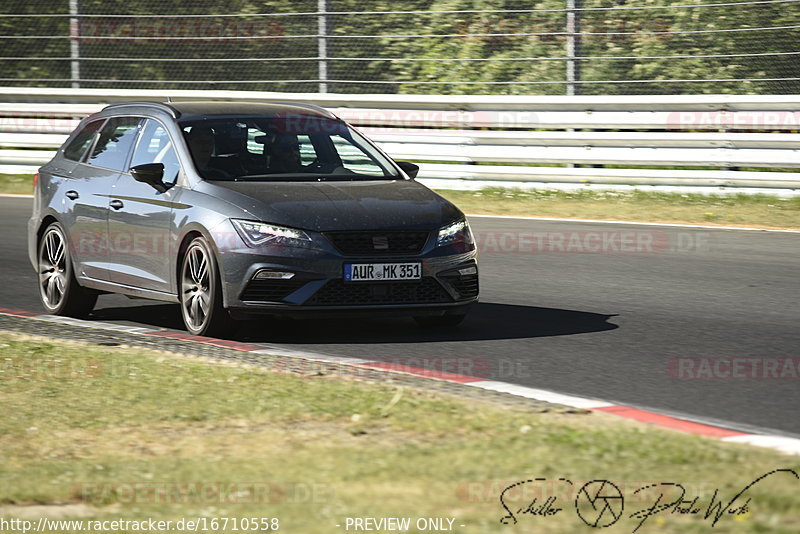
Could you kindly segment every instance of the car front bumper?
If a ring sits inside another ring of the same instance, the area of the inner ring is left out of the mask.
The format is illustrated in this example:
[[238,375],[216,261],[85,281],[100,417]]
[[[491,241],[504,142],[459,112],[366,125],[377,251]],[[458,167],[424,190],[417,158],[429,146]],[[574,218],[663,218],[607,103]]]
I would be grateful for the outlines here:
[[[222,275],[225,306],[236,317],[256,316],[263,314],[306,317],[331,315],[342,316],[365,315],[437,315],[465,313],[466,308],[478,299],[478,273],[475,250],[462,251],[429,243],[418,255],[390,256],[373,255],[345,256],[327,244],[317,248],[276,247],[257,249],[239,248],[231,250],[220,250],[219,259]],[[350,263],[405,263],[419,262],[421,266],[421,280],[344,282],[344,265]],[[294,274],[290,279],[256,280],[254,276],[261,271],[268,271]]]

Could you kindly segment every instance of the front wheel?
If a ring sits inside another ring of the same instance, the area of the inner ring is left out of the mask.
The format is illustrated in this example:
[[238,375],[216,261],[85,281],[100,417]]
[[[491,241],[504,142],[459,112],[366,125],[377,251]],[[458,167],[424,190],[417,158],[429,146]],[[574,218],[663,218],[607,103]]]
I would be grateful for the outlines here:
[[198,237],[190,243],[183,258],[180,274],[180,302],[183,321],[188,331],[194,335],[214,337],[224,337],[232,332],[234,323],[229,314],[223,307],[221,280],[210,247],[204,238]]
[[59,223],[52,223],[45,231],[39,244],[38,259],[39,294],[41,303],[49,314],[79,318],[83,318],[91,312],[96,303],[98,294],[79,285],[75,278],[67,240],[64,231]]

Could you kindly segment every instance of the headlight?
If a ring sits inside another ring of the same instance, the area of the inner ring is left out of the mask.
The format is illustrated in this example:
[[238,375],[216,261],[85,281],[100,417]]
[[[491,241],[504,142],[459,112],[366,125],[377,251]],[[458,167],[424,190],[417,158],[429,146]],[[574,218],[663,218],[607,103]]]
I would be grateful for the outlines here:
[[260,222],[243,220],[231,219],[235,228],[247,246],[254,248],[264,246],[283,246],[308,247],[311,243],[311,239],[306,233],[301,230],[268,224]]
[[439,231],[437,239],[437,246],[445,246],[463,244],[470,248],[475,243],[468,223],[465,219],[463,219],[443,227]]

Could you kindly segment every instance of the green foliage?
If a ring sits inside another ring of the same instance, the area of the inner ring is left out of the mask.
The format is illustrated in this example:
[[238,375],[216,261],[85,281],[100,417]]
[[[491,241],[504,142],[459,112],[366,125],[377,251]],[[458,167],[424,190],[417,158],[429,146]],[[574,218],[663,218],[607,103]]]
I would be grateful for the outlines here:
[[[567,16],[565,0],[408,0],[400,4],[386,0],[327,0],[327,36],[328,76],[332,92],[385,92],[449,94],[564,94],[567,90]],[[205,88],[301,91],[318,91],[319,63],[317,0],[231,0],[199,0],[190,4],[142,0],[80,0],[81,14],[162,15],[154,18],[82,17],[80,52],[81,60],[82,87]],[[693,3],[680,0],[576,0],[579,6],[576,48],[579,94],[800,93],[798,56],[800,3],[745,4],[741,6],[671,7]],[[4,50],[0,63],[7,81],[25,78],[62,81],[26,82],[32,85],[66,85],[70,76],[70,60],[29,60],[25,57],[70,58],[69,17],[3,17],[0,21],[0,42]],[[68,14],[68,2],[8,0],[0,10],[8,14]],[[277,15],[245,17],[183,17],[209,14]],[[52,36],[47,39],[10,39],[1,36]]]

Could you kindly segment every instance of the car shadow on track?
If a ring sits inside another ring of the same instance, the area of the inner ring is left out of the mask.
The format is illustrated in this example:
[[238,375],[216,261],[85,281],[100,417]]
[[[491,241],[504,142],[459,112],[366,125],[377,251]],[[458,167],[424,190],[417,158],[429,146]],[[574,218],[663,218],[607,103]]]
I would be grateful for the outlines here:
[[[244,322],[232,338],[238,341],[298,344],[368,344],[466,341],[513,339],[571,335],[612,330],[619,326],[608,322],[612,315],[561,309],[483,302],[474,305],[465,321],[457,328],[429,329],[419,328],[411,319],[397,318],[278,320],[273,318]],[[97,309],[91,317],[96,320],[132,322],[172,330],[183,330],[177,305],[158,304],[152,305]]]
[[122,323],[130,326],[145,327],[151,327],[185,332],[185,328],[181,320],[180,309],[177,304],[156,303],[152,301],[136,301],[137,303],[146,302],[146,304],[102,307],[102,297],[88,319],[109,322]]

